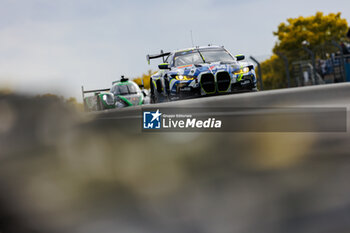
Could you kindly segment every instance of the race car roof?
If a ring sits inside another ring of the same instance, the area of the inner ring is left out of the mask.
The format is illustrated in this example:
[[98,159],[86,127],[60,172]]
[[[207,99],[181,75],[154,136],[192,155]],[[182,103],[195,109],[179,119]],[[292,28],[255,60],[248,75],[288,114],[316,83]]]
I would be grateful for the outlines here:
[[200,46],[184,49],[182,49],[174,51],[176,53],[180,52],[184,52],[193,50],[198,49],[218,48],[223,48],[223,46],[209,45],[207,46]]

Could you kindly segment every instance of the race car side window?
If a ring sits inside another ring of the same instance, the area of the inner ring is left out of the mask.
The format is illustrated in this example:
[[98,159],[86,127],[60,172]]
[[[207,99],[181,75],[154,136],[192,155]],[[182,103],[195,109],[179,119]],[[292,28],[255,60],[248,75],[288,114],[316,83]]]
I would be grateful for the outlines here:
[[113,87],[112,85],[112,88],[110,90],[111,93],[116,94],[117,94],[117,90],[118,92],[117,87],[115,84]]
[[119,90],[117,85],[115,85],[111,88],[110,92],[114,94],[115,95],[119,95]]
[[132,94],[136,94],[140,92],[140,88],[136,85],[138,84],[132,83],[130,83],[127,85],[129,89],[129,93]]

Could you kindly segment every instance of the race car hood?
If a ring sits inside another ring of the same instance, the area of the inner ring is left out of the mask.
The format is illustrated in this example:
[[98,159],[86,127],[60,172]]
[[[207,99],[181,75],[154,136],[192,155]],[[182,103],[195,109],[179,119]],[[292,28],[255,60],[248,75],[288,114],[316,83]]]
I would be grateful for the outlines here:
[[187,75],[197,77],[200,73],[204,73],[211,72],[215,74],[216,72],[221,71],[225,71],[229,72],[229,73],[237,70],[245,66],[246,66],[250,65],[246,62],[242,62],[228,63],[214,62],[216,63],[205,63],[197,65],[190,65],[186,66],[174,67],[169,71],[169,75]]
[[120,100],[124,102],[128,105],[133,106],[140,105],[142,101],[142,94],[133,94],[131,95],[125,95],[121,96],[121,95],[116,96],[116,100]]

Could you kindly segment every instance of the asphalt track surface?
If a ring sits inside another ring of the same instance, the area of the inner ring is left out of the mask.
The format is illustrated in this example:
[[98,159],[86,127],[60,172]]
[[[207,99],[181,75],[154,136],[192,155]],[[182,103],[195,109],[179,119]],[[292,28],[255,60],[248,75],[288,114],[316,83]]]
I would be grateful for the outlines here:
[[159,109],[172,110],[173,113],[190,114],[195,116],[225,118],[227,123],[222,131],[231,132],[347,132],[347,113],[349,109],[350,99],[350,84],[340,84],[324,85],[284,89],[268,91],[248,93],[242,93],[207,97],[141,106],[122,109],[108,110],[101,112],[92,113],[96,123],[118,124],[127,125],[127,131],[136,133],[140,132],[142,123],[142,111]]

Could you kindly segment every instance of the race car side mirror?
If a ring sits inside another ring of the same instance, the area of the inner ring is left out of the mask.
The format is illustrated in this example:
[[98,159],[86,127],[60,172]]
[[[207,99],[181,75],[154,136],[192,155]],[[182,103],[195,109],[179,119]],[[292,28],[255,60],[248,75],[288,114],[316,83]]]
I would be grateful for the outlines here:
[[158,67],[160,69],[170,69],[170,67],[169,63],[161,63],[163,64],[159,64]]
[[238,62],[239,61],[246,59],[245,58],[245,56],[243,55],[237,55],[235,56]]

